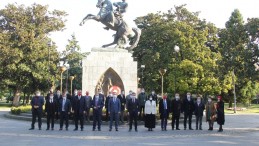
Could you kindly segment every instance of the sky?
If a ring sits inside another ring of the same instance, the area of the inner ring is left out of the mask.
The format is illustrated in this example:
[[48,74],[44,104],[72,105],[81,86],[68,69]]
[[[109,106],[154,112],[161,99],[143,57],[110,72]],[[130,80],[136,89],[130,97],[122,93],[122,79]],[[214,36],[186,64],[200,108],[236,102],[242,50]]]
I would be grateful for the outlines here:
[[[61,32],[55,32],[50,35],[52,39],[56,44],[58,48],[58,51],[62,51],[68,43],[68,39],[71,39],[71,35],[75,34],[76,38],[79,42],[82,52],[88,52],[94,47],[100,47],[104,44],[112,43],[113,39],[112,35],[116,32],[110,30],[108,31],[103,29],[104,26],[100,23],[93,20],[87,21],[84,26],[79,26],[79,24],[84,17],[88,14],[97,14],[99,10],[96,6],[97,0],[1,0],[0,9],[4,8],[8,3],[13,4],[11,3],[24,4],[25,6],[29,6],[34,3],[45,5],[49,5],[49,10],[54,10],[54,9],[66,11],[68,15],[66,18],[67,20],[66,25],[66,29]],[[136,17],[148,15],[146,14],[151,13],[155,13],[158,11],[166,12],[168,10],[178,5],[187,4],[187,10],[194,12],[199,11],[200,13],[199,17],[213,23],[220,28],[225,28],[225,23],[229,18],[234,9],[239,9],[243,17],[245,22],[247,18],[259,17],[259,0],[127,0],[129,6],[127,14],[126,13],[125,18],[130,25],[134,27],[135,25],[133,21]],[[112,2],[116,2],[121,0],[111,0]]]

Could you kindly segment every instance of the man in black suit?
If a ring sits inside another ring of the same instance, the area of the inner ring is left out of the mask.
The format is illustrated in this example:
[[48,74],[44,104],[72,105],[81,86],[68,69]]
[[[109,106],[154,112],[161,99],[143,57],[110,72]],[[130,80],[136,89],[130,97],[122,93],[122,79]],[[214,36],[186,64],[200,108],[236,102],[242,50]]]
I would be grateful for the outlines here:
[[96,94],[93,99],[92,101],[93,115],[93,129],[91,130],[95,131],[96,127],[96,123],[98,123],[98,131],[101,131],[101,125],[102,111],[104,104],[103,99],[99,98],[99,94]]
[[35,127],[34,126],[36,121],[36,117],[38,117],[38,126],[39,130],[41,130],[42,120],[41,121],[42,116],[44,101],[44,97],[40,96],[40,92],[38,91],[37,91],[35,96],[33,97],[31,101],[32,111],[32,121],[31,128],[28,130],[34,130]]
[[173,131],[176,123],[176,130],[180,130],[179,127],[179,121],[181,110],[181,104],[180,97],[178,93],[176,93],[175,96],[175,98],[172,102],[171,110],[172,112],[172,129]]
[[194,102],[192,98],[191,97],[191,92],[190,94],[188,91],[187,96],[183,101],[182,109],[184,110],[182,110],[184,113],[184,130],[186,130],[186,129],[187,117],[189,121],[189,130],[193,130],[192,127],[192,117],[194,110]]
[[120,99],[121,107],[120,121],[123,123],[124,123],[124,114],[126,102],[125,92],[123,90],[119,96],[118,94],[118,99]]
[[198,130],[198,124],[199,126],[199,130],[202,130],[202,122],[203,114],[205,107],[204,103],[201,101],[201,97],[199,95],[197,98],[197,102],[195,104],[195,113],[194,111],[196,118],[196,130]]
[[157,94],[156,96],[154,89],[148,97],[150,97],[150,95],[155,102],[156,100],[156,106],[158,103],[158,99]]
[[120,114],[121,108],[120,100],[117,97],[117,93],[115,90],[113,93],[113,99],[112,97],[109,101],[108,107],[110,118],[110,127],[109,131],[112,131],[113,120],[115,120],[115,128],[117,132],[118,130],[119,114]]
[[92,97],[90,96],[88,91],[86,91],[85,101],[86,103],[86,117],[85,115],[87,122],[90,122],[90,110],[92,107]]
[[109,113],[108,109],[109,99],[113,98],[112,94],[110,91],[109,94],[106,98],[105,101],[106,117],[107,118],[105,118],[107,122],[109,120],[109,116],[108,111]]
[[74,113],[75,123],[75,127],[74,131],[77,131],[78,129],[78,120],[80,120],[81,130],[82,132],[84,128],[84,118],[86,107],[86,102],[84,97],[82,97],[82,93],[81,90],[78,90],[78,95],[73,98],[72,107],[72,112]]
[[167,99],[167,95],[165,95],[164,94],[163,99],[160,100],[159,105],[159,110],[161,121],[161,130],[163,131],[167,131],[167,120],[169,116],[170,108],[170,102],[168,98]]
[[138,131],[137,128],[137,120],[139,112],[139,102],[137,98],[136,100],[136,93],[131,93],[131,99],[128,100],[128,114],[130,118],[129,127],[129,133],[132,129],[133,119],[134,121],[135,130],[136,132]]
[[47,116],[47,129],[45,130],[49,130],[50,126],[50,120],[51,122],[51,130],[54,130],[54,119],[58,109],[57,108],[58,104],[56,100],[54,99],[54,95],[55,94],[51,93],[49,94],[49,98],[47,98],[45,106],[45,113]]
[[[55,93],[54,98],[57,102],[58,104],[59,102],[59,100],[63,98],[62,97],[60,90],[57,90],[56,95]],[[60,119],[59,118],[58,111],[56,114],[56,120]]]
[[66,92],[63,92],[62,97],[63,98],[59,100],[59,104],[58,108],[59,106],[60,122],[60,129],[58,130],[63,130],[63,123],[65,119],[66,129],[67,131],[69,126],[68,119],[70,113],[71,107],[71,102],[68,98],[67,100],[67,96]]

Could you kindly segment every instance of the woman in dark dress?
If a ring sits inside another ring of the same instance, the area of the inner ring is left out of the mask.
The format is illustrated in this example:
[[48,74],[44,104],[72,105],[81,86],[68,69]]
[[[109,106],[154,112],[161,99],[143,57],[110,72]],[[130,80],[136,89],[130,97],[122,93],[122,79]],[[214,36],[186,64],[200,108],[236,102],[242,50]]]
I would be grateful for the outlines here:
[[218,96],[217,109],[217,122],[220,126],[218,132],[223,132],[222,124],[223,126],[225,122],[224,105],[224,102],[222,101],[222,97],[220,96]]

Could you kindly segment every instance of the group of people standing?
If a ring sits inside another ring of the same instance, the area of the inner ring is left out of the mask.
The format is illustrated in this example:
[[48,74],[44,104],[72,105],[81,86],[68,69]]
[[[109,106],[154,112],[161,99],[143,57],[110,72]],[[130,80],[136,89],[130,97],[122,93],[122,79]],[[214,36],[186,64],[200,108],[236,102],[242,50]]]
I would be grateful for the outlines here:
[[[110,120],[109,127],[109,131],[112,131],[113,127],[113,122],[115,122],[115,131],[118,131],[119,121],[123,122],[126,116],[129,123],[129,131],[132,131],[133,121],[134,123],[134,128],[137,133],[138,129],[138,120],[143,120],[148,131],[153,131],[156,125],[157,106],[159,106],[158,110],[161,121],[161,131],[167,131],[167,125],[170,112],[172,115],[172,130],[180,130],[179,125],[179,119],[182,112],[184,116],[184,130],[187,130],[187,119],[188,121],[188,126],[189,130],[192,130],[192,116],[195,115],[196,119],[196,130],[202,130],[202,122],[204,111],[206,108],[205,116],[209,126],[209,130],[213,130],[213,125],[216,120],[219,125],[219,132],[223,131],[222,124],[223,126],[225,121],[224,114],[224,104],[220,95],[218,98],[218,102],[214,103],[210,96],[205,104],[200,95],[195,102],[190,93],[187,93],[186,97],[181,101],[180,96],[177,92],[173,100],[168,99],[166,94],[160,100],[153,90],[148,96],[143,88],[137,97],[135,92],[130,91],[126,97],[123,90],[118,96],[116,92],[110,92],[106,98],[99,89],[93,97],[89,96],[89,91],[83,97],[81,90],[75,90],[72,96],[64,92],[61,95],[59,90],[54,95],[52,88],[45,98],[39,94],[41,92],[37,92],[31,101],[32,111],[32,122],[30,130],[35,128],[36,117],[38,117],[38,127],[40,131],[42,126],[41,118],[43,114],[43,107],[45,103],[45,113],[47,117],[47,130],[54,130],[54,118],[60,118],[60,126],[59,130],[63,130],[64,121],[66,130],[68,130],[69,124],[69,116],[73,115],[75,127],[74,131],[79,130],[79,120],[80,122],[80,128],[82,132],[84,129],[84,123],[85,119],[89,121],[91,107],[93,110],[92,114],[93,122],[93,132],[97,129],[101,132],[102,118],[102,112],[104,107],[106,110],[106,121]],[[124,115],[127,108],[127,116]]]

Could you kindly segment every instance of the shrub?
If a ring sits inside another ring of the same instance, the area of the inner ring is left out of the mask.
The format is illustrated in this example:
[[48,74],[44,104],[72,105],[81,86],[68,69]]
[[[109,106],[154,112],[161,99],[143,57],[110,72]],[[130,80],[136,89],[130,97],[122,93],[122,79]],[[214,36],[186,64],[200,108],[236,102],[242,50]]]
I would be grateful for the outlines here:
[[18,115],[22,113],[25,113],[31,111],[31,106],[22,106],[18,107],[12,107],[11,109],[11,113],[14,114]]

